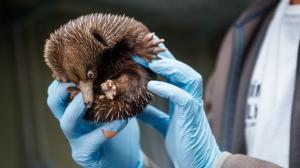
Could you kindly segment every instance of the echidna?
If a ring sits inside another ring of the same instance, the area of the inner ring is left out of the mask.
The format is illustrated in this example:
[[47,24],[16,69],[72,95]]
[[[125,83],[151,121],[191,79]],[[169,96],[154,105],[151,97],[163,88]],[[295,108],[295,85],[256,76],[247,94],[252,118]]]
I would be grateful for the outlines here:
[[151,94],[146,88],[147,83],[153,76],[150,71],[145,70],[134,62],[131,57],[135,54],[140,56],[149,61],[157,57],[157,53],[165,50],[157,46],[165,40],[162,39],[158,40],[153,37],[155,33],[150,33],[147,27],[140,22],[130,17],[117,15],[99,13],[82,16],[74,20],[70,21],[51,34],[49,39],[46,40],[44,51],[44,57],[47,64],[53,72],[53,77],[58,80],[65,82],[70,81],[76,84],[77,88],[69,88],[72,97],[79,91],[81,91],[84,102],[88,109],[85,115],[85,119],[96,122],[106,122],[131,117],[141,112],[151,99]]

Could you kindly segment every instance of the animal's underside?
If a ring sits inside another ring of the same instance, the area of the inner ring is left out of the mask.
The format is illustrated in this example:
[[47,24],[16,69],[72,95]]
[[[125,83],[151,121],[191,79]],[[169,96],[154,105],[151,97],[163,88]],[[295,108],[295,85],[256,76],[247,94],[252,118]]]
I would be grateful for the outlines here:
[[149,32],[148,28],[143,24],[131,18],[124,16],[105,14],[93,14],[80,17],[67,23],[54,32],[46,42],[44,53],[45,61],[52,71],[54,79],[64,82],[73,82],[78,86],[69,88],[70,96],[72,100],[80,90],[85,104],[89,107],[84,118],[94,122],[104,122],[128,118],[136,115],[142,111],[151,99],[152,95],[147,89],[147,82],[155,77],[150,71],[143,68],[131,59],[134,54],[138,55],[149,61],[157,57],[157,53],[163,51],[158,45],[164,41],[154,38],[154,34]]

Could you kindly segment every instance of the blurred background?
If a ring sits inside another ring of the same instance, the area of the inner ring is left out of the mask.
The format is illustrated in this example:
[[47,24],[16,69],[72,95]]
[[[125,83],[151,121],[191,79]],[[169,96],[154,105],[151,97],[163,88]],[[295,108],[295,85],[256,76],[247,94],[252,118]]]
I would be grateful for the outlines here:
[[[172,53],[180,60],[190,65],[203,75],[205,82],[213,68],[220,43],[227,29],[247,6],[251,0],[147,0],[31,0],[0,0],[0,72],[1,76],[0,83],[0,167],[7,168],[66,168],[77,167],[71,158],[70,149],[56,121],[48,110],[46,103],[48,85],[52,80],[50,70],[46,66],[42,57],[45,40],[51,32],[70,19],[93,12],[106,12],[131,16],[143,22],[160,37],[165,38],[165,43]],[[141,123],[142,147],[147,155],[162,168],[172,167],[163,145],[163,138],[153,130],[148,128]],[[154,103],[164,109],[165,105],[159,98]]]

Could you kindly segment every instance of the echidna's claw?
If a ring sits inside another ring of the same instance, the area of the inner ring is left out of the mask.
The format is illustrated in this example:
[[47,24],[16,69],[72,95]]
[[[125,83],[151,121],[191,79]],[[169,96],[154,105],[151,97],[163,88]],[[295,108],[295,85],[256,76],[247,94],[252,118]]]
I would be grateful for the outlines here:
[[113,99],[116,94],[116,86],[113,82],[112,80],[107,80],[107,81],[101,84],[101,89],[104,93],[106,98],[109,99]]
[[158,58],[157,55],[160,51],[161,52],[165,51],[165,49],[160,47],[159,44],[164,42],[165,41],[164,39],[160,39],[154,38],[154,33],[149,33],[145,35],[144,36],[139,42],[138,41],[134,47],[134,53],[145,58],[146,60],[150,61]]
[[69,99],[70,101],[74,99],[76,95],[80,92],[80,88],[79,90],[78,88],[74,86],[72,87],[68,87],[67,90],[70,94]]

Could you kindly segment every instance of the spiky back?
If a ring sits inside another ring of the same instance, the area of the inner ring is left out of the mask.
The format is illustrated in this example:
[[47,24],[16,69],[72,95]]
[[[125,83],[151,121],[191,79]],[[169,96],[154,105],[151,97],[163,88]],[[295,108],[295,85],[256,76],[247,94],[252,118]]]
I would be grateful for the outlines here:
[[133,39],[137,37],[130,37],[136,34],[135,31],[141,29],[142,26],[144,30],[148,29],[141,23],[132,18],[128,17],[124,15],[119,15],[105,14],[99,13],[97,14],[91,14],[82,16],[63,25],[53,33],[51,34],[49,39],[47,39],[44,51],[44,55],[46,63],[53,71],[64,72],[63,63],[64,57],[74,55],[74,53],[68,53],[73,51],[80,52],[76,55],[87,55],[87,57],[81,57],[81,59],[92,59],[96,61],[97,57],[102,54],[105,50],[113,47],[122,40],[126,40],[126,38],[131,38]]
[[[72,63],[76,60],[83,60],[85,59],[97,61],[97,59],[106,49],[111,49],[123,40],[129,49],[139,37],[140,33],[148,34],[149,30],[143,24],[129,17],[125,16],[106,14],[98,14],[93,14],[80,17],[67,23],[54,32],[46,42],[44,53],[44,56],[47,64],[54,72],[63,73],[66,71],[64,64],[65,62]],[[151,98],[151,93],[146,88],[146,84],[150,79],[147,72],[130,59],[128,61],[125,57],[117,61],[125,61],[124,64],[128,66],[136,69],[136,72],[141,72],[138,79],[136,79],[139,84],[139,86],[133,88],[133,91],[117,97],[113,100],[105,99],[100,101],[98,91],[95,92],[94,105],[86,115],[87,119],[96,122],[109,121],[131,117],[142,111]],[[122,68],[120,68],[123,64],[118,64],[118,67],[115,62],[114,67],[105,66],[106,69],[101,69],[101,77],[98,76],[98,79],[105,80],[109,74],[116,70],[121,71]],[[75,64],[78,66],[83,66],[80,64]],[[131,62],[132,66],[129,65],[130,60]],[[96,81],[97,85],[101,84]]]

